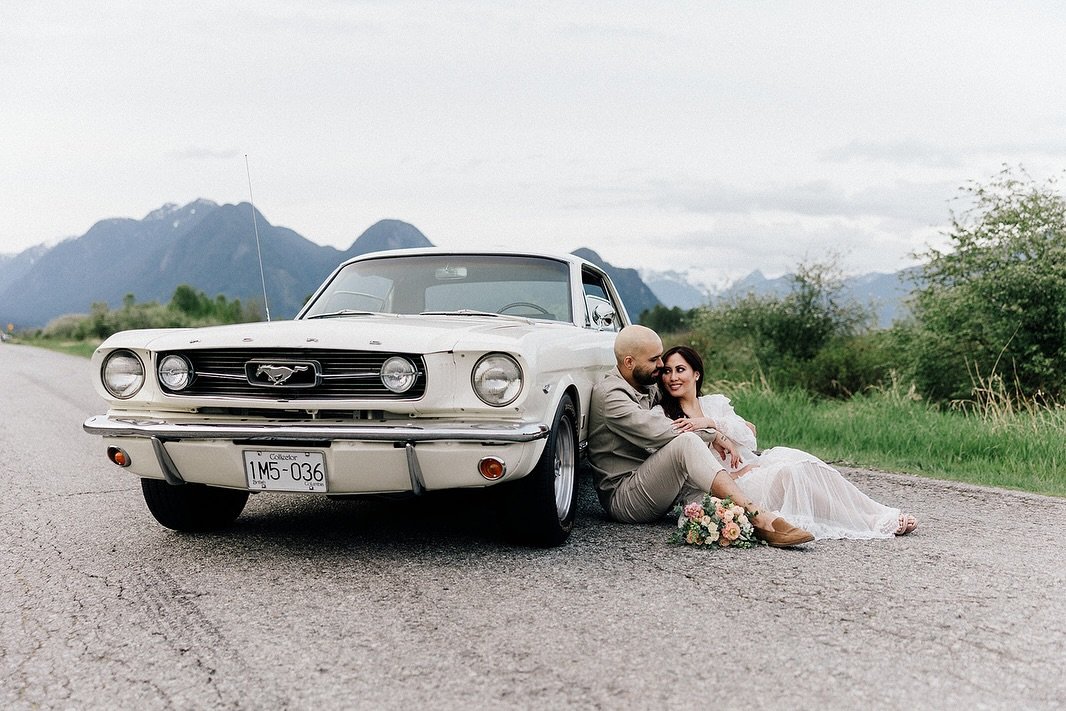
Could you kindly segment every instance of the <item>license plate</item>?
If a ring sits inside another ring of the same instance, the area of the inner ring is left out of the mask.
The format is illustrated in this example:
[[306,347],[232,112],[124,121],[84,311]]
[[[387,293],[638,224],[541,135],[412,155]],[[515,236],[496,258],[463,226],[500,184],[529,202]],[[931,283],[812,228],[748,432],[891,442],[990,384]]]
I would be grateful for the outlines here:
[[326,468],[323,453],[316,452],[266,450],[244,450],[243,454],[248,488],[255,490],[314,492],[327,492]]

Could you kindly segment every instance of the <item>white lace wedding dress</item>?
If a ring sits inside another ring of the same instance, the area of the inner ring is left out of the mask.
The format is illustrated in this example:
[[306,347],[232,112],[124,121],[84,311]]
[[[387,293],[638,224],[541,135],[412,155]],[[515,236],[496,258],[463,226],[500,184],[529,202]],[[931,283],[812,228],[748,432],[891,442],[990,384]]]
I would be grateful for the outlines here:
[[704,416],[714,419],[720,430],[740,446],[743,464],[754,462],[756,466],[736,481],[742,491],[760,506],[778,513],[791,523],[809,531],[818,539],[872,539],[893,537],[899,526],[900,510],[882,505],[863,493],[836,470],[809,453],[786,447],[774,447],[756,455],[756,438],[743,419],[735,413],[727,396],[717,394],[699,397]]

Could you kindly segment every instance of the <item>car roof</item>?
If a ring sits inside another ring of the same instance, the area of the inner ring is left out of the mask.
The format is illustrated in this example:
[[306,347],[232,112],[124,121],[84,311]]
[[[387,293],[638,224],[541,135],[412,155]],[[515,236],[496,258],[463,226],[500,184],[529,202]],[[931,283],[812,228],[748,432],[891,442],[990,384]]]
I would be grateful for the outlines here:
[[344,264],[359,261],[380,258],[399,256],[419,256],[423,255],[434,256],[452,255],[461,256],[509,256],[543,258],[550,259],[580,266],[589,266],[601,272],[604,268],[575,255],[523,250],[476,249],[452,249],[437,247],[426,247],[375,251],[356,256],[345,260]]

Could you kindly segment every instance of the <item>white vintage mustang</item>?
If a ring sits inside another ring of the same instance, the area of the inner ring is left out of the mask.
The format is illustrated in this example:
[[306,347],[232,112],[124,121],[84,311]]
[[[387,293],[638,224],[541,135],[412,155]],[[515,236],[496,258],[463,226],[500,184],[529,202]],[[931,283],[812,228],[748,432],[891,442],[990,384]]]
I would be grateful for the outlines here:
[[493,486],[519,536],[537,545],[559,545],[567,539],[574,521],[577,469],[586,439],[589,395],[594,382],[613,366],[613,334],[629,320],[611,280],[598,267],[578,258],[524,253],[459,252],[424,249],[373,253],[344,262],[321,286],[294,320],[207,328],[123,331],[108,338],[93,355],[96,389],[109,403],[108,413],[86,420],[85,431],[103,436],[110,461],[140,476],[147,507],[162,525],[181,531],[204,531],[228,526],[239,516],[250,492],[278,491],[325,495],[366,494]]

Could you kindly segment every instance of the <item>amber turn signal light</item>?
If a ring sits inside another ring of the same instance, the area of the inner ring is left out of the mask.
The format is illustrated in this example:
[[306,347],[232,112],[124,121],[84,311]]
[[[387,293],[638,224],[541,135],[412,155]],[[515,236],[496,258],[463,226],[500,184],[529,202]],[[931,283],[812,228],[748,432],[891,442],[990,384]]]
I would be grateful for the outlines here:
[[113,463],[121,467],[128,467],[132,463],[129,454],[119,447],[110,446],[107,450],[107,456]]
[[500,460],[494,457],[485,457],[478,464],[479,473],[486,479],[492,481],[500,479],[506,472],[506,465]]

